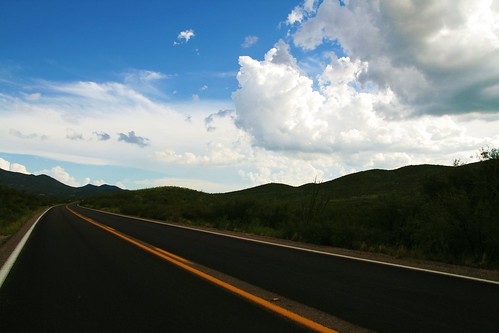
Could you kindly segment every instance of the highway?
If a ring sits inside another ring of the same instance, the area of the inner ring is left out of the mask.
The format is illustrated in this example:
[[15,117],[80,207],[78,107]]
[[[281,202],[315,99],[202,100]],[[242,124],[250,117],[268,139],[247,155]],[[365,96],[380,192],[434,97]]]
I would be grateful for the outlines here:
[[[173,261],[186,261],[199,264],[373,331],[388,332],[426,331],[437,332],[497,332],[499,325],[499,285],[334,256],[250,241],[114,215],[72,206],[78,217],[62,205],[50,210],[40,221],[0,291],[0,322],[2,327],[24,327],[26,332],[35,327],[48,331],[72,331],[76,326],[83,330],[156,331],[167,328],[173,332],[203,331],[232,332],[283,332],[304,331],[305,327],[216,285],[176,264],[156,256],[119,236],[125,235],[167,252]],[[92,221],[106,226],[96,226]]]
[[230,293],[115,236],[85,221],[71,213],[62,205],[49,210],[39,222],[0,290],[0,332],[9,332],[307,332],[307,330],[296,324]]

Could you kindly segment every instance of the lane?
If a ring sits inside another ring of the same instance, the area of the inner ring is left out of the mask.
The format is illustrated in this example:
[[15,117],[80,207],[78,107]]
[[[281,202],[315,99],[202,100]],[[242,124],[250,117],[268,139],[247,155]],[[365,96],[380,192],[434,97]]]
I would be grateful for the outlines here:
[[467,331],[496,332],[499,325],[499,286],[480,282],[358,261],[284,248],[179,228],[155,224],[80,208],[76,209],[82,213],[128,234],[183,257],[268,290],[275,292],[348,321],[374,330],[386,332],[415,331],[463,332]]
[[51,209],[42,217],[22,251],[0,290],[0,331],[5,332],[169,332],[307,332],[304,328],[250,303],[157,257],[139,249],[135,246],[77,217],[61,206]]

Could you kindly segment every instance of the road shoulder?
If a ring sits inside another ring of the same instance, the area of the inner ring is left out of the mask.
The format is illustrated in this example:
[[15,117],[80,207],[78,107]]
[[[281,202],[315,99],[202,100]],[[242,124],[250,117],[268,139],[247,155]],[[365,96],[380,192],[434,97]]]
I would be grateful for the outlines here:
[[47,209],[43,209],[32,216],[17,232],[10,236],[8,236],[4,239],[0,241],[0,267],[4,267],[3,266],[17,246],[21,240],[28,231],[38,219]]

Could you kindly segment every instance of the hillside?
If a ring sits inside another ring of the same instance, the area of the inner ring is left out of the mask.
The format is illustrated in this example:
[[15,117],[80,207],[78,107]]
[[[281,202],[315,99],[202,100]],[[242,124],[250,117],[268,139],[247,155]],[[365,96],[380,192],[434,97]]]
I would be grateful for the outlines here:
[[280,184],[267,184],[243,190],[220,194],[211,194],[174,187],[168,187],[126,192],[87,198],[85,205],[127,214],[164,220],[195,224],[333,246],[369,251],[388,253],[392,255],[487,267],[499,267],[499,160],[491,160],[457,167],[427,165],[409,166],[394,170],[370,170],[349,175],[327,182],[307,184],[297,187]]
[[82,187],[72,187],[64,184],[46,175],[28,175],[20,173],[7,171],[0,168],[0,185],[31,194],[44,195],[60,199],[73,199],[98,194],[123,191],[121,189],[115,186],[105,185],[97,186],[89,184]]
[[28,175],[20,173],[12,172],[0,169],[0,240],[14,233],[37,211],[43,208],[58,203],[76,200],[98,194],[123,192],[123,190],[114,186],[104,185],[100,186],[88,185],[81,187],[74,187],[68,186],[46,175]]

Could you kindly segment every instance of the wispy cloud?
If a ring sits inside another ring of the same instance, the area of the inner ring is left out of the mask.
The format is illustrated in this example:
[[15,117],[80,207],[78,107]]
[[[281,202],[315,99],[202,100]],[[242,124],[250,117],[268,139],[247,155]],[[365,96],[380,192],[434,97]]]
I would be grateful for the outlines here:
[[240,45],[244,48],[248,48],[254,45],[258,42],[259,38],[256,36],[250,36],[252,35],[245,37],[244,42]]
[[46,140],[48,137],[46,135],[34,133],[25,134],[18,130],[13,128],[10,128],[9,130],[9,134],[18,138],[27,139],[37,139]]
[[66,138],[72,140],[83,140],[83,134],[76,131],[72,129],[68,128],[67,130],[66,128],[67,135],[66,133]]

